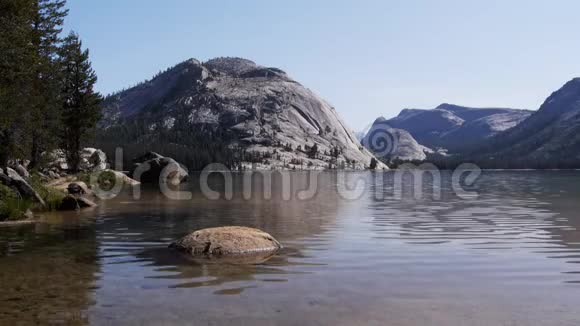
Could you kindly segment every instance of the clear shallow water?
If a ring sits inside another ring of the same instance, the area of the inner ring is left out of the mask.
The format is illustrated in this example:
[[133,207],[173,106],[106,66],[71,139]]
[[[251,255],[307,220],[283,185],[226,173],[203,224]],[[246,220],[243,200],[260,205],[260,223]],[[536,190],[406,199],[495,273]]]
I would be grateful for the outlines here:
[[[44,216],[46,223],[18,228],[0,228],[0,324],[129,324],[140,325],[227,324],[272,325],[580,325],[580,172],[522,172],[485,172],[474,187],[480,196],[466,200],[458,198],[450,188],[448,176],[444,178],[441,200],[434,200],[427,191],[422,199],[416,199],[407,191],[399,201],[392,196],[392,172],[381,174],[382,183],[369,185],[360,199],[351,201],[342,199],[335,186],[339,181],[334,173],[323,174],[319,180],[317,196],[310,200],[282,200],[274,187],[273,200],[264,200],[259,189],[250,201],[237,196],[232,200],[208,200],[198,193],[189,201],[171,201],[154,191],[144,191],[142,200],[136,201],[127,194],[101,204],[95,211]],[[168,243],[196,229],[223,225],[241,225],[261,228],[272,234],[285,245],[285,249],[267,262],[255,266],[193,264],[165,248]],[[304,174],[296,173],[291,177],[297,189],[307,184]],[[353,177],[376,178],[372,173],[353,173]],[[235,177],[235,189],[240,190],[241,178]]]

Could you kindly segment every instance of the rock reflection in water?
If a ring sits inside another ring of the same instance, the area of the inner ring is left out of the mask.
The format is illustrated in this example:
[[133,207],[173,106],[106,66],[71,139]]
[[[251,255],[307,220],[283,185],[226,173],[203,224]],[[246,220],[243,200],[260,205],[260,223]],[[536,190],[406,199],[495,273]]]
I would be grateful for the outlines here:
[[0,243],[9,249],[0,254],[0,325],[58,324],[77,325],[86,324],[88,320],[86,311],[94,301],[92,297],[99,268],[97,258],[97,242],[93,228],[77,225],[58,225],[42,224],[35,226],[0,230]]
[[[304,264],[293,263],[288,259],[292,257],[300,257],[299,253],[289,249],[283,249],[276,254],[265,257],[231,257],[212,260],[208,259],[196,259],[161,248],[145,250],[136,256],[150,262],[150,266],[157,266],[156,271],[164,274],[171,273],[167,275],[153,276],[149,278],[179,281],[169,286],[171,288],[217,287],[237,282],[288,282],[284,275],[306,273],[304,272],[288,272],[285,267],[294,265],[299,266]],[[240,294],[245,289],[258,287],[254,286],[245,286],[238,288]],[[220,290],[215,294],[222,294]]]

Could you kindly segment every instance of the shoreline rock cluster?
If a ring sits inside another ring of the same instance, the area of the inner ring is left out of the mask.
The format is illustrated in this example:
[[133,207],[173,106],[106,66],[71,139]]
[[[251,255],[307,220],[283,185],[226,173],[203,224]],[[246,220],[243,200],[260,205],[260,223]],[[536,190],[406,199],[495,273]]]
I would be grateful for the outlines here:
[[[107,185],[111,183],[111,178],[126,185],[135,186],[141,184],[141,182],[154,183],[158,181],[162,173],[167,173],[166,178],[170,184],[177,185],[186,181],[189,175],[185,167],[170,157],[165,157],[157,153],[150,152],[134,159],[134,166],[131,172],[131,176],[136,176],[141,180],[135,180],[125,173],[109,169],[106,155],[103,151],[93,148],[84,148],[81,152],[81,162],[79,174],[71,174],[64,151],[57,149],[43,155],[44,163],[39,171],[31,173],[27,170],[28,162],[12,161],[6,171],[0,168],[0,186],[4,187],[0,193],[0,206],[9,199],[1,196],[13,198],[17,203],[26,201],[31,203],[30,208],[18,213],[20,217],[11,216],[9,224],[16,224],[15,219],[29,221],[34,218],[32,211],[57,210],[77,210],[96,207],[96,197],[89,179],[88,175],[95,172],[111,173],[104,181],[98,180],[100,186]],[[0,224],[4,218],[0,209]]]
[[[44,162],[43,167],[40,171],[40,175],[52,179],[56,179],[68,175],[70,170],[70,167],[67,161],[66,154],[62,149],[56,149],[52,151],[43,153],[42,158]],[[102,171],[107,169],[109,165],[107,163],[107,156],[102,150],[94,148],[83,148],[80,152],[80,171],[85,172]]]

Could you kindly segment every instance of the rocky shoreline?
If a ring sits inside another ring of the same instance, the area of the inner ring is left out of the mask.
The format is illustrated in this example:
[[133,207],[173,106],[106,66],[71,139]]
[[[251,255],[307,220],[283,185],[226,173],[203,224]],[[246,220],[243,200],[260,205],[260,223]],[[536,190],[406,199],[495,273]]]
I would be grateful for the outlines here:
[[41,169],[33,171],[26,170],[29,162],[12,160],[6,169],[0,169],[0,226],[8,226],[30,224],[39,222],[35,213],[58,210],[79,210],[98,206],[97,199],[92,189],[95,185],[91,183],[91,174],[98,172],[100,177],[96,181],[101,186],[106,187],[113,183],[120,182],[124,184],[134,185],[139,183],[123,173],[109,169],[104,151],[92,148],[85,148],[80,152],[81,159],[80,170],[76,173],[71,173],[64,151],[58,150],[42,154],[45,161]]
[[[29,162],[13,160],[9,162],[9,166],[5,170],[0,169],[0,225],[4,226],[28,224],[38,222],[36,214],[48,211],[90,209],[98,206],[99,201],[98,191],[111,189],[118,184],[136,186],[142,183],[156,184],[162,174],[168,185],[178,185],[188,180],[189,174],[186,167],[172,158],[163,156],[154,152],[149,152],[132,159],[133,165],[129,171],[123,172],[110,169],[106,154],[101,150],[93,148],[85,148],[80,151],[81,164],[78,172],[72,173],[63,150],[55,150],[48,153],[43,153],[44,163],[41,168],[31,171],[27,169]],[[246,167],[253,170],[271,170],[272,168],[248,163]]]
[[[134,165],[128,175],[110,169],[105,154],[99,150],[90,148],[82,150],[84,156],[81,171],[72,174],[68,168],[68,164],[59,151],[55,151],[51,158],[41,172],[27,170],[27,162],[11,162],[11,166],[0,172],[0,227],[14,227],[42,222],[35,214],[52,210],[69,211],[78,211],[98,207],[97,187],[100,190],[116,186],[118,182],[130,185],[138,185],[141,181],[147,183],[156,183],[163,176],[168,184],[176,185],[186,181],[189,176],[186,168],[173,159],[151,151],[134,159]],[[236,226],[222,227],[198,230],[170,244],[169,248],[184,254],[191,259],[204,262],[236,264],[257,264],[267,260],[283,247],[273,236],[258,229]]]

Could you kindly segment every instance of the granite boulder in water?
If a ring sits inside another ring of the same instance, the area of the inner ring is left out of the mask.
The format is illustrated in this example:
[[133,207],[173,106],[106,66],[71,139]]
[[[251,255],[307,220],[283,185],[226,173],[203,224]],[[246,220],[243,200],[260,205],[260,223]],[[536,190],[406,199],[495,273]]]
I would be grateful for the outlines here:
[[274,237],[267,233],[260,230],[246,227],[229,226],[198,230],[171,244],[170,248],[186,253],[194,257],[221,257],[262,254],[272,254],[278,251],[282,246]]

